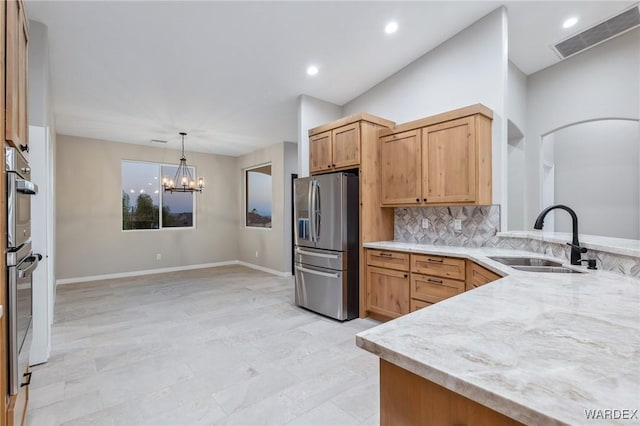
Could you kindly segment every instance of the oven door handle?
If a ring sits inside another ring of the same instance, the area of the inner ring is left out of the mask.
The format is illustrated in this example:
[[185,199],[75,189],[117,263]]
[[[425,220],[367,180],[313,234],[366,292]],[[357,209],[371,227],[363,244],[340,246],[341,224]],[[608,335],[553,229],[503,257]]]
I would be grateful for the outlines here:
[[16,191],[20,193],[31,195],[35,195],[38,191],[38,187],[32,182],[26,180],[20,179],[16,179]]
[[[18,268],[18,278],[23,278],[28,277],[31,272],[37,267],[39,262],[42,258],[42,255],[38,254],[34,254],[27,257],[21,264]],[[22,266],[26,264],[30,265],[23,269]]]

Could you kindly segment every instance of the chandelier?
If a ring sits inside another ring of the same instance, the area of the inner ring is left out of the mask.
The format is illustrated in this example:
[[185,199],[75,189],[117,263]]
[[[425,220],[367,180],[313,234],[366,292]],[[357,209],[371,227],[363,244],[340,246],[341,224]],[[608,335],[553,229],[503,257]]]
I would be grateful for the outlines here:
[[163,177],[162,184],[165,192],[201,192],[204,187],[204,181],[203,177],[197,177],[197,184],[187,164],[184,152],[184,137],[188,134],[184,132],[180,132],[182,139],[182,153],[176,173],[173,179],[169,177]]

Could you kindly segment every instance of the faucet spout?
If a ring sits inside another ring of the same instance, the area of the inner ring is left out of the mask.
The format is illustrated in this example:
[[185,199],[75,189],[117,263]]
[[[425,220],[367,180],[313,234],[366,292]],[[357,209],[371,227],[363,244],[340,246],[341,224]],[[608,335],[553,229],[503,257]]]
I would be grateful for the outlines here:
[[558,205],[553,205],[546,208],[538,215],[534,225],[534,229],[540,230],[543,228],[545,216],[551,211],[555,209],[561,209],[566,211],[571,215],[572,221],[572,242],[567,244],[571,246],[571,265],[581,265],[581,253],[586,253],[587,251],[586,247],[581,247],[578,238],[578,219],[574,210],[565,205],[557,204]]

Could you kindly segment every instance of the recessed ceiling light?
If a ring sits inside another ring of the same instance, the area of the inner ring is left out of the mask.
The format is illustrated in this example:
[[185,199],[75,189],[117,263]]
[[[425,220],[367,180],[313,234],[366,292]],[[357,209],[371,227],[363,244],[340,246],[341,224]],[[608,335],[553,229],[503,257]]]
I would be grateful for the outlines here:
[[385,27],[385,33],[390,34],[391,34],[395,33],[398,29],[398,25],[396,22],[392,21],[393,22],[389,22]]
[[311,76],[318,74],[318,69],[316,66],[312,65],[307,68],[307,74]]
[[576,17],[572,17],[567,19],[563,22],[563,28],[567,29],[568,28],[572,27],[578,22],[578,18]]

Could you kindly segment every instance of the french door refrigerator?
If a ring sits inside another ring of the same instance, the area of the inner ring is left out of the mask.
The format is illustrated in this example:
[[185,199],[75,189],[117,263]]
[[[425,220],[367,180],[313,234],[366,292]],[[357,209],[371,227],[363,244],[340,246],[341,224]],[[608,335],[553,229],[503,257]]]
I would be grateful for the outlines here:
[[350,173],[332,173],[294,180],[294,220],[295,238],[294,259],[295,281],[295,301],[297,305],[319,313],[343,321],[358,317],[359,297],[359,209],[358,176]]

